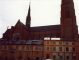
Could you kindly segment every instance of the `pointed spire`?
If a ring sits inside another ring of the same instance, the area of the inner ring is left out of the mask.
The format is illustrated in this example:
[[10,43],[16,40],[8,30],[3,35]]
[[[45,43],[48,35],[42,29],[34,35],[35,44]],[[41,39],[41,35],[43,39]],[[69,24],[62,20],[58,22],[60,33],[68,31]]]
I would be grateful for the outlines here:
[[30,5],[29,5],[28,15],[30,18]]
[[30,3],[29,5],[28,14],[26,18],[26,26],[29,27],[30,27],[31,21],[30,10],[31,10],[30,7]]

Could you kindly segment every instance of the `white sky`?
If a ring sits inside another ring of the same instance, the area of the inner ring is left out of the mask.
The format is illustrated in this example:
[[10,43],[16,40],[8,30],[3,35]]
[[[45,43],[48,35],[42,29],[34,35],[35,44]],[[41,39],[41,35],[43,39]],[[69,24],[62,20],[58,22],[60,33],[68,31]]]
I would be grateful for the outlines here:
[[[31,26],[36,26],[51,25],[60,24],[60,14],[61,4],[61,0],[31,0],[31,18],[32,22],[31,20]],[[25,25],[25,21],[27,20],[25,20],[27,15],[29,4],[29,0],[0,0],[0,37],[2,37],[2,35],[6,30],[8,26],[11,27],[9,26],[14,26],[18,20],[19,18]],[[77,22],[78,27],[79,25],[79,19],[78,21],[79,17],[79,0],[74,0],[75,6],[76,16]]]

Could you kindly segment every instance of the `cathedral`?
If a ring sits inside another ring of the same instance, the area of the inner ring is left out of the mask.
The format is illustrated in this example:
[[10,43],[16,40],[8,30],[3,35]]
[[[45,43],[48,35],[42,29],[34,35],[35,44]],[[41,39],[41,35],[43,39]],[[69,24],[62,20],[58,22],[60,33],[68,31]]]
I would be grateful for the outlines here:
[[76,22],[76,18],[74,6],[73,0],[62,0],[61,3],[61,13],[60,11],[61,15],[60,22],[62,24],[58,25],[53,25],[45,26],[33,27],[29,26],[31,25],[31,16],[30,11],[31,13],[30,4],[29,6],[28,13],[26,18],[26,22],[25,26],[19,19],[15,26],[11,26],[11,29],[7,29],[5,33],[4,33],[2,38],[0,40],[0,60],[44,60],[48,59],[53,60],[77,60],[79,59],[78,55],[79,57],[79,43],[78,38],[79,40],[78,35],[78,27]]

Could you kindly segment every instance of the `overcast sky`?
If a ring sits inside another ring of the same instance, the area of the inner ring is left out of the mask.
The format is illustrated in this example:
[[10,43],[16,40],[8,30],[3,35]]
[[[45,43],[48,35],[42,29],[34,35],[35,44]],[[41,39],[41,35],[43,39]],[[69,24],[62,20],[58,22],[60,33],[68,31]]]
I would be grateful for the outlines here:
[[[49,25],[53,25],[60,24],[60,16],[61,4],[61,0],[31,0],[31,18],[32,22],[31,20],[31,26],[38,26]],[[2,35],[6,30],[9,25],[9,27],[10,29],[10,26],[14,26],[18,20],[19,18],[25,25],[25,21],[27,20],[25,20],[27,15],[29,4],[29,0],[0,0],[0,37],[2,37]],[[78,21],[79,17],[79,0],[74,0],[75,6],[76,16],[77,22],[78,27],[79,25],[79,19]]]

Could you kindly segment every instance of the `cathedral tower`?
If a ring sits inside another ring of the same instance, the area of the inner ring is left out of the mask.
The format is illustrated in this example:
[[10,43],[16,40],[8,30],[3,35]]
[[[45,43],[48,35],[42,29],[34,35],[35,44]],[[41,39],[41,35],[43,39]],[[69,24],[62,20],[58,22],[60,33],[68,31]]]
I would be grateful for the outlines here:
[[67,41],[71,40],[71,41],[76,39],[74,38],[77,38],[78,33],[78,29],[76,23],[76,18],[75,13],[73,0],[62,0],[61,9],[61,39],[64,40],[69,40]]
[[30,11],[30,6],[29,4],[28,14],[26,18],[26,26],[29,28],[31,24],[31,20]]

